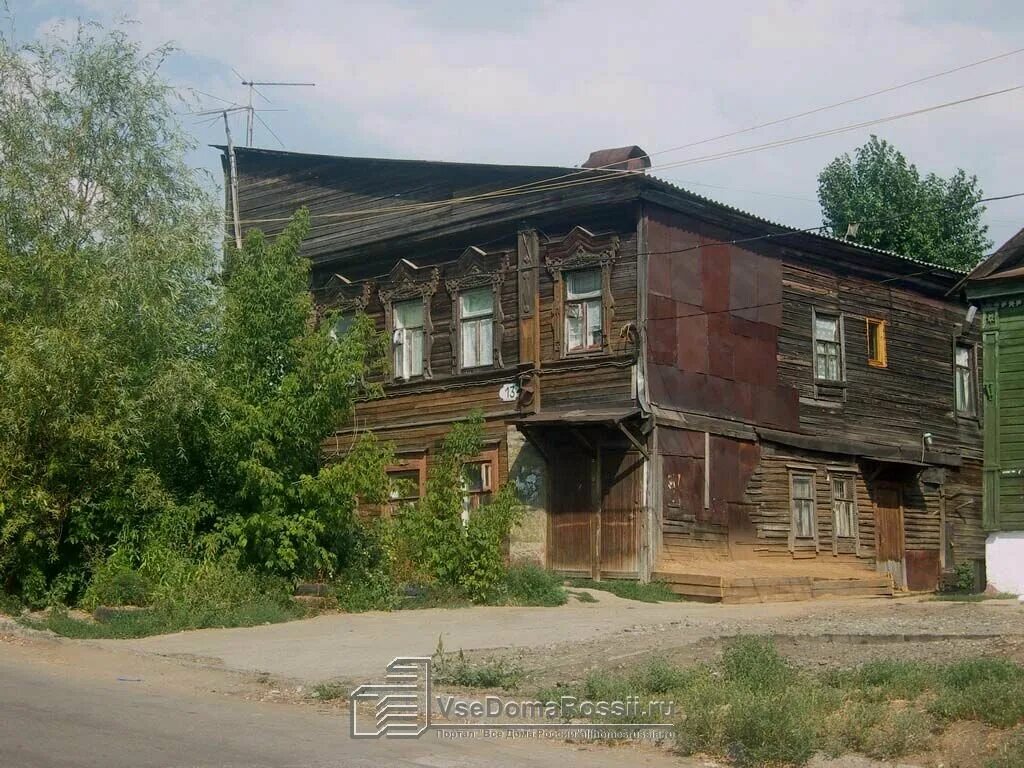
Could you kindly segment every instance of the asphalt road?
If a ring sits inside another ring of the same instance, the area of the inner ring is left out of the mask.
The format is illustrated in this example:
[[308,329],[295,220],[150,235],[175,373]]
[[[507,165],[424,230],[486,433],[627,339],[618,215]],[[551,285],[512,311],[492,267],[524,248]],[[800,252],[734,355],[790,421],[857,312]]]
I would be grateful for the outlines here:
[[263,703],[220,694],[192,692],[150,681],[81,669],[76,658],[62,660],[52,652],[44,664],[0,642],[0,767],[11,768],[304,768],[383,766],[428,766],[436,768],[515,766],[572,768],[621,766],[625,760],[637,768],[688,765],[661,752],[593,746],[581,747],[553,741],[450,741],[428,734],[417,740],[370,741],[349,739],[347,719],[341,711],[321,712],[308,705]]

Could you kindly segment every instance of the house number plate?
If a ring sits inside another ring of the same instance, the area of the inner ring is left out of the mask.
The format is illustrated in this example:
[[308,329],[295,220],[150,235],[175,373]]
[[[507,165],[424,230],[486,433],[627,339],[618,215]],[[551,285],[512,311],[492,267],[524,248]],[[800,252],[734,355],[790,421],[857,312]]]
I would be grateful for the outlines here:
[[520,392],[520,388],[518,384],[514,382],[509,382],[501,386],[498,395],[500,400],[504,402],[514,402],[519,398]]

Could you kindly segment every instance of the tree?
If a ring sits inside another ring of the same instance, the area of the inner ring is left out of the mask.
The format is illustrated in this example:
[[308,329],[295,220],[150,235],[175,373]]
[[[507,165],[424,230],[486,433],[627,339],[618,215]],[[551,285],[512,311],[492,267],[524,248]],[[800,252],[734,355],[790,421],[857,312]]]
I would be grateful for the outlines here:
[[209,563],[295,577],[328,572],[343,564],[353,536],[356,500],[383,500],[389,450],[367,437],[341,460],[325,466],[320,445],[351,412],[357,399],[377,394],[372,379],[384,367],[383,339],[364,316],[340,339],[329,332],[332,317],[317,325],[308,289],[311,265],[298,251],[309,224],[304,210],[273,242],[254,231],[239,251],[227,246],[224,272],[213,243],[224,233],[220,208],[183,159],[190,145],[173,115],[172,90],[159,75],[166,47],[146,55],[120,31],[106,32],[90,24],[67,40],[56,38],[20,48],[0,38],[0,406],[0,587],[35,603],[75,601],[97,571],[111,576],[146,565],[147,578],[173,568],[185,582]]
[[848,153],[838,157],[822,170],[818,177],[818,195],[824,222],[836,237],[846,236],[849,224],[858,224],[856,242],[949,267],[968,270],[977,264],[991,244],[981,218],[985,208],[977,203],[983,196],[976,176],[969,176],[960,168],[948,180],[931,173],[924,176],[891,144],[872,135],[868,142],[855,150],[853,159]]
[[249,233],[240,251],[229,250],[230,270],[225,279],[224,313],[216,346],[214,374],[217,385],[216,427],[209,433],[207,493],[220,510],[215,535],[219,548],[233,553],[241,565],[288,575],[330,574],[344,563],[353,536],[357,501],[380,504],[385,500],[390,449],[367,436],[339,461],[324,466],[321,445],[352,412],[357,399],[378,396],[386,359],[384,339],[369,318],[360,314],[340,338],[332,332],[335,319],[329,314],[317,325],[312,324],[313,308],[309,293],[310,263],[298,250],[308,230],[308,213],[303,209],[272,243],[257,231]]
[[84,26],[68,39],[54,38],[22,47],[0,38],[0,480],[0,583],[40,601],[48,591],[57,599],[81,589],[89,561],[154,513],[173,504],[174,478],[188,474],[188,422],[203,409],[208,381],[200,374],[216,298],[211,278],[216,265],[217,205],[183,158],[190,145],[173,116],[172,90],[158,75],[167,48],[145,54],[122,33]]

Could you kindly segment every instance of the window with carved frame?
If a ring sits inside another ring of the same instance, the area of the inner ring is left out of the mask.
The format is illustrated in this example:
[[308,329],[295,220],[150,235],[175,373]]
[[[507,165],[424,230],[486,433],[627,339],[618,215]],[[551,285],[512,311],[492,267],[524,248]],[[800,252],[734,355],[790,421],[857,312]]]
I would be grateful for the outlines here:
[[611,351],[611,329],[614,325],[615,299],[611,288],[613,271],[619,255],[620,241],[617,235],[597,235],[578,225],[564,237],[546,244],[544,262],[553,280],[554,299],[551,316],[553,346],[555,354],[560,357]]
[[600,350],[604,347],[602,274],[600,269],[572,270],[565,274],[565,349],[567,354]]
[[406,381],[420,377],[432,378],[431,363],[432,330],[431,301],[439,281],[439,270],[435,268],[419,268],[403,258],[395,267],[379,291],[379,297],[385,312],[385,324],[391,347],[393,369],[392,376],[395,381]]

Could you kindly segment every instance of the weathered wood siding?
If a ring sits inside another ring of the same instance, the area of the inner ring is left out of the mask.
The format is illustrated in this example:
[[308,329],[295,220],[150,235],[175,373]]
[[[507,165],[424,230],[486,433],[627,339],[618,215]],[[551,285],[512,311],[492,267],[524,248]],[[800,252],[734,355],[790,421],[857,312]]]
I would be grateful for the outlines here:
[[[956,339],[975,345],[980,340],[976,325],[961,333],[967,308],[960,304],[920,295],[896,286],[844,274],[823,265],[786,263],[783,269],[783,325],[779,338],[778,365],[779,381],[798,390],[800,398],[800,428],[815,435],[840,435],[847,439],[882,444],[919,445],[924,431],[933,433],[936,449],[978,457],[981,446],[980,419],[955,416],[953,358]],[[842,316],[846,382],[824,393],[816,386],[813,370],[812,309]],[[886,321],[888,367],[875,367],[868,364],[866,321],[868,317]]]

